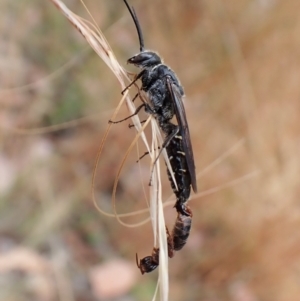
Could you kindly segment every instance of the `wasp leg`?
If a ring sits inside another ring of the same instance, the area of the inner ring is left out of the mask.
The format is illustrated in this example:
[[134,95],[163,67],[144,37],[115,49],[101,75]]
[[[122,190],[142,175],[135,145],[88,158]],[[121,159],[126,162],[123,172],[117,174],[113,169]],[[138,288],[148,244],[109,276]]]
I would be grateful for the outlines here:
[[127,91],[139,78],[143,75],[144,71],[143,69],[135,78],[125,89],[121,91],[122,96],[126,90]]
[[120,123],[127,120],[132,117],[138,114],[138,112],[146,105],[143,103],[139,106],[138,106],[133,114],[123,119],[116,121],[109,120],[109,123],[113,124]]

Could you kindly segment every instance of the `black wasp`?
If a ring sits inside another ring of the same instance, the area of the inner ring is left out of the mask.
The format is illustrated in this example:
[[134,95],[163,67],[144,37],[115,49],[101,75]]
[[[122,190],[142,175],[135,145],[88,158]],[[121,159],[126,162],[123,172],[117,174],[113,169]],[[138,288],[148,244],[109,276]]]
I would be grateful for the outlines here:
[[[169,231],[166,228],[168,239],[167,238],[168,247],[168,255],[171,259],[174,255],[174,251],[178,251],[182,249],[186,243],[189,236],[191,227],[192,219],[192,211],[187,207],[184,209],[190,214],[189,216],[181,214],[182,213],[178,212],[176,222],[170,235]],[[136,254],[136,259],[137,265],[140,270],[142,274],[151,272],[156,269],[159,264],[159,248],[153,248],[151,256],[147,256],[142,259],[138,263],[138,258]]]
[[[145,92],[148,97],[149,103],[144,102],[136,109],[135,113],[122,120],[111,123],[117,123],[125,120],[135,115],[144,107],[147,113],[152,114],[156,119],[161,129],[164,133],[166,137],[162,146],[161,151],[166,147],[173,156],[179,156],[175,153],[181,153],[181,156],[184,156],[185,168],[181,171],[189,175],[190,179],[185,185],[186,190],[190,189],[188,186],[192,185],[194,192],[197,192],[197,188],[194,159],[187,120],[182,100],[184,95],[184,91],[174,71],[164,64],[158,54],[152,51],[145,50],[141,28],[134,9],[130,7],[127,1],[123,0],[127,7],[132,17],[136,27],[139,39],[140,47],[140,52],[136,55],[128,59],[127,63],[132,64],[142,69],[137,75],[134,80],[123,92],[140,79],[142,84],[140,89]],[[167,148],[174,137],[178,142],[173,142],[172,148]],[[170,122],[175,113],[177,125]],[[181,210],[179,205],[183,202],[178,200],[177,210]],[[183,212],[183,205],[181,213],[187,215],[187,212]],[[173,150],[174,146],[177,150],[177,152]],[[176,162],[172,166],[176,166]]]
[[[143,103],[136,109],[135,113],[122,120],[112,123],[117,123],[125,120],[135,115],[144,107],[146,112],[154,116],[165,136],[160,152],[165,148],[172,167],[176,183],[174,183],[171,175],[168,169],[168,176],[171,182],[172,188],[176,196],[176,202],[175,207],[178,213],[175,225],[171,235],[168,235],[168,245],[169,257],[173,257],[173,251],[182,249],[188,237],[191,225],[192,213],[190,209],[185,205],[190,195],[190,185],[196,193],[197,191],[195,168],[193,153],[188,125],[182,98],[184,95],[184,91],[174,71],[164,64],[158,54],[152,51],[145,50],[142,32],[134,8],[131,8],[126,0],[124,0],[136,26],[140,45],[140,52],[136,55],[128,59],[127,63],[132,64],[140,68],[141,72],[137,74],[134,80],[123,92],[140,79],[142,84],[140,89],[146,93],[148,101],[147,103],[141,98]],[[158,266],[159,262],[159,249],[154,248],[151,256],[145,257],[137,263],[142,273],[150,272]],[[170,122],[175,114],[177,125]]]

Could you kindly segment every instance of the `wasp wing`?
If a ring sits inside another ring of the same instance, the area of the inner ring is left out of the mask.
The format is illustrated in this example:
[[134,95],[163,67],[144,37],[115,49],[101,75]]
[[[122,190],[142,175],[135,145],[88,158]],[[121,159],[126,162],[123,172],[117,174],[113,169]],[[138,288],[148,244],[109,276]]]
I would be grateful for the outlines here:
[[182,101],[182,97],[177,86],[173,84],[171,79],[167,76],[167,86],[173,102],[176,118],[180,129],[180,133],[182,137],[183,148],[185,153],[188,169],[191,179],[192,187],[195,193],[197,192],[197,184],[196,179],[195,166],[193,152],[187,120],[185,111],[184,106]]

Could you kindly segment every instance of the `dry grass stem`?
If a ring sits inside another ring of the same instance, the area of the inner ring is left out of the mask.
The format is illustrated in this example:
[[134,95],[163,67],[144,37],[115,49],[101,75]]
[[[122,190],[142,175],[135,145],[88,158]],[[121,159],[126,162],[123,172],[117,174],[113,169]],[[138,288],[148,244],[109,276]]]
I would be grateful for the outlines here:
[[[150,214],[153,228],[154,238],[154,246],[158,247],[156,235],[158,235],[158,242],[160,250],[159,280],[160,284],[161,300],[168,301],[168,258],[167,243],[161,193],[160,163],[157,161],[153,167],[150,190]],[[89,44],[110,69],[117,78],[123,91],[126,87],[125,81],[129,81],[127,73],[119,63],[101,30],[96,26],[79,17],[72,12],[59,0],[51,0],[64,14],[75,28],[80,32]],[[153,163],[159,152],[157,151],[161,144],[162,138],[155,122],[152,122],[152,145],[150,149],[146,138],[143,132],[146,127],[152,118],[150,115],[147,122],[142,126],[137,115],[132,117],[132,121],[138,132],[135,138],[125,154],[115,180],[112,197],[113,205],[115,216],[120,224],[132,227],[137,225],[129,225],[120,220],[116,211],[115,204],[115,195],[120,174],[129,154],[139,138],[141,137],[151,157]],[[100,159],[103,147],[110,129],[111,125],[109,125],[100,146],[94,170],[93,181],[92,186],[94,203],[99,211],[106,215],[99,207],[94,195],[94,184],[98,163]],[[135,113],[135,106],[126,93],[120,102],[115,112],[112,116],[111,120],[115,120],[116,115],[125,98],[130,114]],[[163,152],[169,167],[170,166],[165,151]],[[160,144],[157,140],[158,136],[160,140]]]

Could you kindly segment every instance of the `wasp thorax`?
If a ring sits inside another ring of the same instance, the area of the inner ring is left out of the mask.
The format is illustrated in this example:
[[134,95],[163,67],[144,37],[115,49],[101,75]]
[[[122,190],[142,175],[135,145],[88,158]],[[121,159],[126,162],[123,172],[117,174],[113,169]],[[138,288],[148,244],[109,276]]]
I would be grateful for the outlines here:
[[145,51],[136,55],[129,59],[128,59],[127,63],[132,64],[133,64],[138,67],[143,68],[148,67],[152,67],[162,63],[162,61],[160,57],[154,52],[149,51]]

